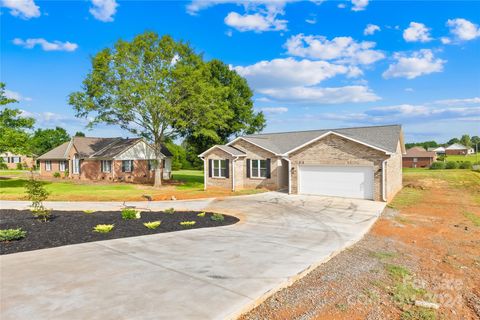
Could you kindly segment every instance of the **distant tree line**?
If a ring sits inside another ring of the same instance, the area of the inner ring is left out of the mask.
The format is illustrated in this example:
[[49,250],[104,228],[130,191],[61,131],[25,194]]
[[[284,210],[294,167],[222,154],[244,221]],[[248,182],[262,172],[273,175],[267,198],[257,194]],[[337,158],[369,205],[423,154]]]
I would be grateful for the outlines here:
[[445,147],[455,143],[459,143],[467,147],[473,147],[475,150],[476,144],[480,149],[480,137],[475,135],[471,137],[469,134],[463,134],[460,138],[456,138],[456,137],[449,140],[448,142],[444,143],[436,143],[438,142],[432,140],[430,141],[411,143],[406,143],[405,146],[408,149],[416,146],[420,146],[426,149],[430,148],[434,148],[442,146]]

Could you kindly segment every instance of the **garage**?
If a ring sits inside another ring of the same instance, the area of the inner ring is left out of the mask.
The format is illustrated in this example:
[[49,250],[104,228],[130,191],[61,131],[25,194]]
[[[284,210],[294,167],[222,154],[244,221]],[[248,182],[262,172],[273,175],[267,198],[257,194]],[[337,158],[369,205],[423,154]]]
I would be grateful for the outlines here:
[[298,167],[298,178],[299,194],[334,196],[365,199],[373,199],[374,189],[374,180],[373,167],[369,166],[331,166],[303,165]]

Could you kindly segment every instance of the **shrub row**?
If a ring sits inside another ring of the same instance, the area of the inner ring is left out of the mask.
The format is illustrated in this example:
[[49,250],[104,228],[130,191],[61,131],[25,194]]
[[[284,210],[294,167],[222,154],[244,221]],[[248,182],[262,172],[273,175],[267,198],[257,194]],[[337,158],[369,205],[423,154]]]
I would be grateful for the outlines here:
[[445,162],[437,161],[435,163],[434,161],[430,167],[430,169],[436,170],[439,169],[472,169],[472,163],[467,161],[463,162],[449,161]]

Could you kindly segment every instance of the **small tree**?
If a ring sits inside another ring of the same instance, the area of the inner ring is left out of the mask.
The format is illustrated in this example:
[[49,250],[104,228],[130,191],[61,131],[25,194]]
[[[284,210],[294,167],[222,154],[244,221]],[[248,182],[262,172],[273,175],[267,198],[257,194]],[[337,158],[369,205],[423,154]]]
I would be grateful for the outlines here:
[[42,183],[34,178],[33,171],[30,178],[25,187],[27,194],[27,199],[33,202],[31,206],[32,210],[35,217],[40,219],[45,222],[49,219],[51,214],[49,209],[46,209],[42,203],[48,198],[49,194],[45,188]]

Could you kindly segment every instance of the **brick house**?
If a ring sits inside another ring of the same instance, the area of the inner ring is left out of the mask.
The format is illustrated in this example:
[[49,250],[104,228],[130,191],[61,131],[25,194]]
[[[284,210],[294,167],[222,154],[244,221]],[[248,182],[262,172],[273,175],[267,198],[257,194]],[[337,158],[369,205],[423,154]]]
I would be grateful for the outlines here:
[[408,149],[402,158],[402,166],[405,168],[425,168],[430,167],[433,162],[437,160],[437,155],[435,151],[427,151],[421,147],[414,147],[409,149]]
[[470,153],[469,150],[469,148],[463,145],[458,143],[455,143],[445,148],[445,153],[447,156],[450,155],[466,155]]
[[24,155],[16,154],[9,152],[3,152],[5,153],[0,153],[0,158],[2,158],[8,169],[17,169],[17,167],[19,163],[23,165],[23,167],[32,168],[35,163],[34,159],[31,157]]
[[402,155],[405,151],[402,129],[400,125],[382,126],[289,132],[266,134],[258,134],[239,137],[225,145],[216,145],[199,155],[204,161],[204,172],[205,188],[220,187],[235,190],[253,188],[265,188],[271,190],[285,190],[292,194],[314,194],[369,199],[380,201],[389,201],[402,188]]
[[[120,181],[138,183],[152,183],[154,179],[155,159],[154,150],[144,139],[138,138],[133,139],[113,138],[74,137],[69,141],[38,157],[40,173],[42,177],[52,177],[57,173],[63,177],[67,177],[72,179],[89,180]],[[171,175],[171,161],[172,155],[167,148],[163,146],[162,153],[163,179],[169,179]]]

